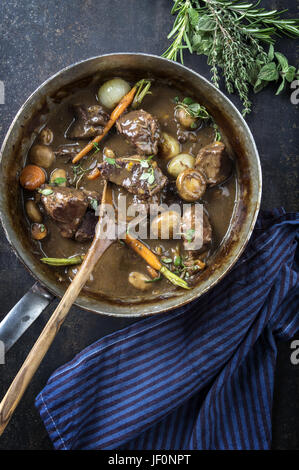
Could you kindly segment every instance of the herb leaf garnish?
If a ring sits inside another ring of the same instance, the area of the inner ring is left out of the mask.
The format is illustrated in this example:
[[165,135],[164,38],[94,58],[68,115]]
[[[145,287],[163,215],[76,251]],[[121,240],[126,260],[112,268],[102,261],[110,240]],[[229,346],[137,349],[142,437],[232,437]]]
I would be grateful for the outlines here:
[[58,186],[66,182],[67,181],[66,178],[62,177],[59,177],[55,178],[53,182],[54,182],[54,184]]
[[46,196],[50,195],[54,192],[52,191],[54,190],[47,188],[43,189],[38,189],[38,192],[43,195]]
[[[206,108],[206,107],[196,102],[190,97],[185,97],[181,102],[177,96],[174,100],[176,104],[176,108],[181,108],[185,110],[192,118],[206,120],[210,120],[214,129],[215,133],[215,141],[221,141],[221,136],[218,125],[216,123],[213,118],[209,113]],[[197,128],[197,125],[195,121],[193,128]]]
[[[226,90],[230,93],[237,92],[243,104],[243,116],[251,112],[251,104],[249,97],[250,86],[257,93],[271,82],[280,81],[276,94],[282,93],[287,82],[291,82],[299,76],[299,71],[293,66],[288,64],[287,58],[282,54],[274,50],[275,38],[283,35],[295,38],[299,38],[299,19],[282,18],[282,14],[287,11],[269,10],[259,6],[261,0],[254,3],[246,2],[239,0],[175,0],[170,14],[176,15],[173,27],[167,38],[173,40],[169,48],[164,52],[163,56],[171,60],[180,60],[183,64],[183,50],[188,49],[190,53],[194,53],[207,56],[207,61],[211,69],[211,78],[215,85],[219,87],[221,75],[224,79]],[[270,45],[269,52],[265,49]]]
[[94,199],[94,198],[90,200],[89,204],[92,209],[96,212],[98,208],[98,203],[97,199]]
[[90,167],[86,169],[81,166],[81,164],[77,164],[72,167],[73,172],[74,176],[72,181],[71,183],[73,186],[74,184],[77,190],[79,185],[79,184],[85,174],[85,173],[90,171]]

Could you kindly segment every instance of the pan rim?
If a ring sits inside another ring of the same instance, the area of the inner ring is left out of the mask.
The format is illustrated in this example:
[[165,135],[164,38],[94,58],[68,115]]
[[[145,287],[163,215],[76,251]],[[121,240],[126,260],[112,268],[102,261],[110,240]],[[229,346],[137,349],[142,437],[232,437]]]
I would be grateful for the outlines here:
[[[236,107],[222,91],[217,88],[207,79],[195,71],[181,64],[170,61],[157,55],[137,52],[117,52],[91,57],[74,63],[58,71],[47,79],[33,91],[20,108],[16,114],[11,124],[8,129],[1,147],[0,154],[0,164],[1,166],[0,175],[2,175],[2,168],[3,154],[11,134],[18,122],[18,120],[24,109],[43,88],[58,77],[76,67],[97,60],[121,56],[138,56],[149,57],[162,62],[170,63],[177,68],[189,74],[196,76],[222,98],[228,107],[232,109],[240,121],[252,147],[256,162],[258,180],[257,184],[259,189],[256,199],[255,207],[250,219],[250,224],[246,232],[245,239],[236,252],[233,259],[228,263],[225,270],[199,293],[193,288],[193,294],[183,301],[181,297],[171,297],[178,300],[178,305],[171,305],[157,309],[157,303],[141,304],[143,311],[147,305],[146,312],[131,312],[127,313],[118,311],[107,311],[95,310],[94,305],[88,306],[85,304],[84,299],[92,299],[89,297],[79,297],[75,305],[92,312],[109,316],[118,317],[143,317],[163,313],[176,308],[182,307],[190,303],[199,298],[218,283],[231,270],[242,254],[252,234],[260,208],[262,191],[262,174],[259,156],[255,141],[248,125],[239,111]],[[22,254],[14,242],[12,235],[16,233],[9,220],[8,216],[1,206],[0,211],[0,219],[6,237],[14,252],[35,279],[39,281],[43,286],[56,296],[61,298],[62,294],[47,281],[46,276],[40,278],[40,274],[36,274],[30,266],[29,257]],[[128,305],[114,304],[109,302],[111,309],[129,309]],[[138,308],[137,304],[134,308]]]

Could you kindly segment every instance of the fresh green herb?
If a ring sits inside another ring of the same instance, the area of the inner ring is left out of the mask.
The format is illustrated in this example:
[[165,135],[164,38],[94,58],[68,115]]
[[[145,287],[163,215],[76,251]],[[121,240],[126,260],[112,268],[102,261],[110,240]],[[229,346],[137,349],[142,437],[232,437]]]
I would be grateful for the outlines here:
[[72,265],[81,264],[84,258],[83,256],[79,255],[80,256],[76,256],[68,258],[41,258],[40,261],[41,261],[45,264],[52,266],[67,266]]
[[256,93],[262,90],[269,82],[281,80],[279,87],[277,88],[276,95],[280,94],[284,90],[286,86],[286,82],[292,82],[299,74],[294,66],[290,66],[286,57],[282,53],[274,52],[273,44],[270,44],[268,55],[268,62],[263,65],[262,66],[257,76],[257,79],[254,85],[254,90]]
[[135,85],[137,89],[134,99],[131,106],[134,110],[135,109],[140,105],[144,98],[147,94],[152,94],[149,90],[151,86],[151,80],[147,79],[142,79]]
[[170,271],[167,267],[163,265],[160,270],[160,273],[164,275],[169,281],[175,285],[179,286],[186,289],[190,289],[190,288],[186,282],[187,281],[185,281],[174,273]]
[[55,178],[53,182],[54,182],[54,184],[58,186],[66,182],[67,181],[66,178],[62,177],[59,177]]
[[97,142],[93,142],[92,144],[96,151],[92,154],[95,154],[100,151],[100,148],[98,143]]
[[159,276],[150,280],[146,280],[145,282],[147,283],[151,283],[156,282],[162,280],[163,276],[159,275]]
[[191,243],[194,237],[195,231],[194,229],[190,229],[188,230],[184,233],[183,234],[188,242],[189,243]]
[[172,30],[167,37],[168,39],[172,39],[173,41],[169,48],[164,52],[163,56],[171,60],[177,61],[179,53],[180,60],[183,64],[183,49],[188,47],[191,54],[193,51],[192,46],[190,42],[190,36],[192,33],[192,25],[190,20],[190,16],[196,11],[192,6],[191,0],[175,0],[172,8],[171,13],[177,15],[173,25],[173,29]]
[[[286,82],[290,82],[299,76],[299,71],[291,65],[283,54],[273,51],[276,37],[284,35],[294,38],[299,38],[299,20],[282,18],[282,14],[288,10],[279,11],[275,10],[268,11],[264,8],[259,7],[261,0],[254,3],[244,2],[237,0],[175,0],[171,11],[176,17],[171,31],[168,36],[172,43],[162,56],[172,60],[180,59],[183,64],[183,50],[187,49],[192,53],[203,54],[207,56],[207,61],[211,68],[212,80],[217,87],[220,82],[220,70],[224,79],[226,88],[229,93],[237,92],[243,104],[243,116],[251,112],[251,103],[249,99],[249,91],[251,86],[256,93],[262,90],[269,82],[280,81],[276,94],[281,93],[285,87]],[[270,45],[269,53],[266,50],[266,44]]]
[[45,225],[44,224],[40,224],[40,232],[44,233],[43,232],[45,231]]
[[96,212],[98,208],[98,203],[97,199],[94,199],[94,198],[90,200],[89,204],[92,209]]
[[144,167],[148,167],[150,163],[154,156],[155,155],[150,155],[149,157],[145,158],[140,158],[124,157],[123,156],[122,161],[135,162],[139,163]]
[[185,110],[191,117],[195,118],[199,118],[205,120],[210,119],[211,117],[205,107],[196,102],[194,102],[192,98],[188,97],[187,97],[182,100],[183,101],[178,101],[176,100],[177,105],[176,108],[181,108]]
[[140,178],[142,180],[147,180],[148,184],[152,187],[156,186],[155,184],[154,186],[155,178],[154,168],[151,161],[151,160],[154,156],[153,154],[146,159],[141,159],[140,161],[141,167],[146,168],[148,168],[148,170],[141,175]]
[[176,267],[180,267],[182,264],[182,258],[179,256],[177,254],[174,258],[174,266]]
[[108,161],[106,162],[112,165],[116,165],[116,162],[114,158],[105,157],[105,161]]
[[187,279],[191,276],[195,274],[202,269],[203,269],[204,265],[205,264],[202,265],[197,262],[200,260],[194,260],[190,255],[186,257],[182,257],[180,265],[176,266],[176,270],[174,272],[178,275],[183,279]]
[[152,168],[151,168],[146,172],[142,173],[141,177],[140,175],[140,180],[147,180],[148,184],[151,185],[154,183],[155,179],[154,173],[154,169]]
[[105,161],[111,165],[115,166],[117,168],[121,168],[121,166],[116,163],[116,159],[115,158],[105,157],[104,156],[104,161]]
[[140,163],[141,167],[146,168],[150,167],[149,166],[149,164],[147,160],[141,160]]
[[162,256],[161,261],[166,264],[171,264],[173,262],[172,258],[164,257],[163,258]]
[[45,196],[51,195],[53,192],[53,190],[51,189],[45,188],[47,189],[38,189],[38,192]]
[[[78,164],[73,166],[72,168],[74,176],[71,182],[72,185],[75,185],[76,189],[78,189],[80,181],[81,181],[85,174],[85,173],[89,172],[91,168],[83,168],[81,165],[81,163]],[[93,142],[92,144],[95,149],[95,153],[94,151],[91,156],[92,156],[99,152],[100,150],[99,144],[97,142]]]
[[[215,132],[215,140],[217,141],[221,140],[221,135],[218,126],[211,115],[208,112],[206,108],[202,105],[196,102],[190,97],[185,97],[181,102],[178,97],[175,98],[176,108],[181,108],[193,118],[198,119],[207,120],[211,121],[213,127]],[[195,128],[197,127],[196,121],[192,127]]]
[[148,179],[148,183],[151,185],[153,185],[154,181],[155,181],[155,177],[153,173],[154,172],[152,172],[149,177]]
[[78,188],[80,182],[85,174],[85,173],[90,171],[90,168],[85,169],[80,165],[82,164],[77,164],[72,167],[73,172],[74,176],[72,181],[71,182],[72,185],[75,185],[76,188]]
[[122,161],[127,161],[135,163],[139,163],[142,168],[145,168],[149,170],[143,172],[140,176],[140,180],[145,180],[147,181],[149,185],[153,185],[155,181],[154,167],[153,166],[151,162],[151,161],[154,156],[155,155],[151,155],[151,156],[142,159],[136,158],[132,158],[128,157],[122,158]]
[[213,121],[213,126],[215,134],[214,140],[219,142],[220,140],[221,142],[221,133],[220,133],[218,125]]

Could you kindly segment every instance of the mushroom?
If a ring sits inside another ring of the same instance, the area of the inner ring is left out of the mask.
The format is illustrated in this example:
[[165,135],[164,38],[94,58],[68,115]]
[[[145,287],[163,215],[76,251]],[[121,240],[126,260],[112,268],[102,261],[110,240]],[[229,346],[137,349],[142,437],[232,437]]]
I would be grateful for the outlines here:
[[104,160],[108,158],[112,158],[115,159],[116,157],[115,153],[112,149],[108,147],[104,147],[103,152],[103,158]]
[[44,224],[37,223],[33,223],[31,227],[31,232],[33,239],[40,241],[40,240],[44,239],[47,235],[47,229]]
[[177,189],[179,194],[182,199],[188,202],[194,202],[202,197],[206,189],[206,181],[205,177],[201,171],[193,169],[186,169],[178,175],[176,182]]
[[46,127],[40,132],[38,140],[40,144],[45,145],[49,145],[52,143],[54,135],[51,129],[47,127]]
[[31,149],[29,155],[30,161],[34,164],[42,167],[47,169],[48,168],[54,163],[55,159],[55,155],[53,151],[50,147],[46,145],[36,144]]
[[27,200],[25,204],[25,207],[28,218],[33,222],[37,223],[41,223],[42,221],[42,215],[36,203],[32,200]]
[[32,191],[36,189],[45,183],[46,177],[45,172],[39,166],[33,165],[28,165],[24,167],[25,168],[21,171],[20,178],[20,183],[23,188],[27,190]]
[[139,272],[133,271],[129,274],[128,280],[131,285],[137,289],[144,291],[150,288],[150,283],[151,279],[147,276]]
[[67,179],[66,171],[64,169],[60,169],[58,168],[52,171],[50,178],[50,183],[53,184],[58,185],[56,186],[66,187]]

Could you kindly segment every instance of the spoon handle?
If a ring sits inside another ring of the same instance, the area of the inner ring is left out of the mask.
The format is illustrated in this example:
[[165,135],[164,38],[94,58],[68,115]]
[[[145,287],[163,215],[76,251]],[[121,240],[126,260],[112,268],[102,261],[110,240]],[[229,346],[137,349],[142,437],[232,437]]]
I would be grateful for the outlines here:
[[43,330],[24,362],[5,395],[0,404],[0,436],[1,436],[10,420],[17,406],[54,339],[66,317],[73,303],[74,303],[98,261],[106,250],[114,241],[107,238],[99,238],[100,226],[105,199],[107,183],[104,189],[100,211],[99,221],[96,228],[96,234],[92,243],[76,275]]

